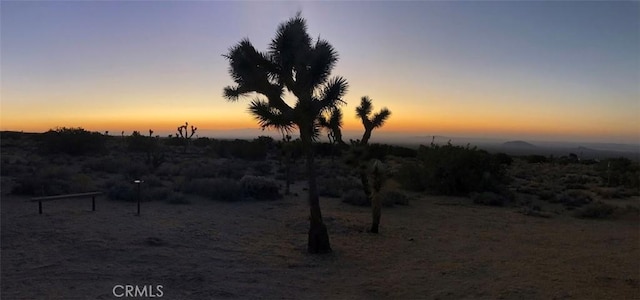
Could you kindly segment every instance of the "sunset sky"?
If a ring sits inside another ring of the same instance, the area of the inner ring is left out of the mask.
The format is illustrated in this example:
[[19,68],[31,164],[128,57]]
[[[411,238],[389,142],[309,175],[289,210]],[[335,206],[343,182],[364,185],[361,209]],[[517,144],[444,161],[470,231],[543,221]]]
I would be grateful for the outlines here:
[[640,2],[540,1],[517,2],[513,1],[394,2],[338,1],[333,2],[179,1],[2,1],[0,5],[1,51],[1,130],[40,132],[57,127],[82,127],[91,131],[129,132],[133,130],[171,132],[186,120],[202,129],[258,128],[256,122],[247,112],[248,101],[231,103],[222,98],[222,88],[233,83],[228,73],[228,63],[222,55],[243,38],[249,38],[257,49],[265,51],[279,24],[301,11],[308,24],[310,36],[328,40],[336,48],[340,59],[332,74],[346,77],[350,86],[344,111],[346,130],[362,130],[354,111],[361,97],[367,95],[372,98],[376,110],[386,105],[393,113],[383,131],[413,134],[553,140],[640,143]]

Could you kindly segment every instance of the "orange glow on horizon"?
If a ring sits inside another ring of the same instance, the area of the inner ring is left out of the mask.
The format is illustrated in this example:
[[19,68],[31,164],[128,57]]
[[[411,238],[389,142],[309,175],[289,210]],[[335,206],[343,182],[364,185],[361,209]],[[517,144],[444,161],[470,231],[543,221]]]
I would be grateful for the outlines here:
[[[487,116],[456,113],[433,115],[421,117],[411,115],[398,109],[398,113],[394,112],[382,128],[375,129],[379,132],[417,134],[444,134],[461,136],[472,135],[487,136],[524,136],[531,135],[557,137],[562,136],[574,136],[588,139],[612,136],[617,136],[631,141],[638,140],[637,126],[622,126],[618,124],[608,124],[608,127],[596,122],[578,123],[569,121],[561,122],[547,122],[543,116],[526,118],[509,115]],[[159,134],[174,133],[178,127],[186,121],[202,130],[212,130],[259,129],[256,120],[240,108],[232,114],[211,116],[207,113],[193,114],[189,117],[158,112],[142,115],[131,113],[118,115],[101,115],[85,116],[78,114],[69,114],[65,116],[57,114],[47,117],[40,115],[18,116],[3,115],[0,129],[30,132],[42,132],[59,127],[81,127],[87,130],[101,132],[107,131],[116,135],[123,131],[129,135],[133,130],[146,132],[150,129]],[[361,122],[356,117],[345,114],[343,131],[359,132],[363,130]]]

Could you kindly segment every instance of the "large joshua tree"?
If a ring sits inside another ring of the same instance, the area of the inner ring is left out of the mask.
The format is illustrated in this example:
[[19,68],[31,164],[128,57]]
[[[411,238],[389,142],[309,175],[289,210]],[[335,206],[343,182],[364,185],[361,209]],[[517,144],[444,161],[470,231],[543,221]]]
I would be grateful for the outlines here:
[[[317,187],[312,144],[319,132],[318,117],[344,103],[342,99],[347,90],[347,81],[341,77],[330,78],[330,74],[338,59],[337,53],[327,41],[320,39],[313,41],[307,32],[306,21],[299,14],[280,25],[266,52],[257,51],[248,39],[244,39],[230,49],[226,57],[230,64],[229,72],[236,85],[224,88],[224,96],[230,101],[237,101],[241,96],[258,95],[249,105],[249,112],[255,117],[262,128],[270,127],[288,131],[298,128],[305,153],[308,178],[308,199],[310,207],[310,227],[308,237],[308,252],[313,253],[326,253],[331,251],[327,229],[322,218]],[[292,106],[284,100],[285,89],[297,98]]]

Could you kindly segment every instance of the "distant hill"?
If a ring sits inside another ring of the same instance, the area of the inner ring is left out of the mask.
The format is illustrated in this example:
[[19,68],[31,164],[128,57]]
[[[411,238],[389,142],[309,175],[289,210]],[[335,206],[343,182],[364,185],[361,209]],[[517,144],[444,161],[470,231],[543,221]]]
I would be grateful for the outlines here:
[[538,147],[534,145],[524,141],[518,141],[520,140],[516,141],[509,141],[502,144],[503,147],[515,148],[524,149],[533,149]]

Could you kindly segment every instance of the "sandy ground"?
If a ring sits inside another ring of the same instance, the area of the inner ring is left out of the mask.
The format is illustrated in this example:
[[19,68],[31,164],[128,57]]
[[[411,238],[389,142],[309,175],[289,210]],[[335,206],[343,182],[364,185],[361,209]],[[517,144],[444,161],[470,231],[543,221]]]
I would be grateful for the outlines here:
[[297,186],[299,197],[292,196],[278,201],[225,203],[193,198],[190,205],[173,205],[157,202],[143,203],[141,216],[135,216],[135,204],[97,198],[97,212],[92,212],[90,199],[62,200],[44,203],[44,215],[38,215],[36,203],[28,202],[26,197],[3,196],[1,205],[1,285],[2,299],[115,299],[112,290],[115,285],[162,285],[163,299],[279,298],[315,299],[640,299],[640,228],[637,220],[582,220],[563,215],[548,219],[522,215],[513,209],[476,206],[466,199],[439,197],[424,197],[413,200],[410,205],[383,209],[381,235],[366,233],[370,220],[370,209],[342,204],[339,199],[322,199],[322,205],[334,252],[327,255],[310,255],[306,253],[307,207],[301,187]]

